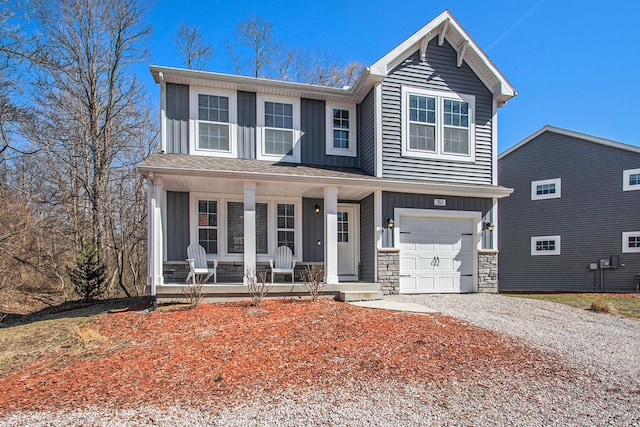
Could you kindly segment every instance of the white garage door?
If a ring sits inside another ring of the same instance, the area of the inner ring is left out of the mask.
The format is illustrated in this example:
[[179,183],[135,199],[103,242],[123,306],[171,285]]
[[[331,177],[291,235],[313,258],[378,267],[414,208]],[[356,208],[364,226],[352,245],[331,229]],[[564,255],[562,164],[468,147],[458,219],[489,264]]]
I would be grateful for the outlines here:
[[473,261],[474,223],[469,219],[454,219],[413,217],[408,216],[400,218],[399,236],[400,258],[400,293],[450,293],[473,292]]

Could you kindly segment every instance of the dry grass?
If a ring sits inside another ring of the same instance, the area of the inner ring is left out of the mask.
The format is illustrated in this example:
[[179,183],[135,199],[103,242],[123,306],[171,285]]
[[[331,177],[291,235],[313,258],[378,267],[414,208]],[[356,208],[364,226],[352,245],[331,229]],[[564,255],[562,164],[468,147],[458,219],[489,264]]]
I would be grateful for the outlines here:
[[601,299],[597,299],[590,304],[589,310],[599,313],[608,313],[617,315],[619,314],[618,310],[614,308],[611,304]]
[[[636,294],[585,294],[507,294],[508,296],[515,297],[544,300],[563,304],[587,310],[592,310],[596,312],[613,314],[631,318],[636,318],[640,319],[640,295]],[[609,307],[603,307],[605,311],[601,311],[596,308],[604,305]]]
[[102,335],[95,329],[89,326],[82,327],[75,327],[73,330],[74,335],[77,337],[84,348],[91,346],[93,344],[103,342],[108,340],[108,338]]

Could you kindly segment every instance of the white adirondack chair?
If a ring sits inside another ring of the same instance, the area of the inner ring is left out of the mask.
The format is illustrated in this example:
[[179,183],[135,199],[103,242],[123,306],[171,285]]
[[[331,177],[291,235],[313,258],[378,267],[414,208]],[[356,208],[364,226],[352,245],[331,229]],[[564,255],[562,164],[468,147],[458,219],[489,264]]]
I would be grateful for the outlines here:
[[271,273],[272,283],[274,283],[274,278],[275,274],[291,274],[291,282],[294,283],[294,271],[296,260],[292,258],[292,253],[290,248],[286,246],[281,246],[277,248],[275,258],[275,265],[273,259],[269,260],[271,269]]
[[188,256],[187,261],[189,264],[189,272],[185,282],[188,282],[190,278],[195,286],[196,280],[196,275],[206,275],[204,282],[206,282],[213,275],[214,279],[214,283],[217,283],[217,275],[216,271],[218,263],[217,259],[213,259],[213,268],[209,267],[207,263],[206,253],[205,248],[198,244],[190,244],[187,249],[187,254]]

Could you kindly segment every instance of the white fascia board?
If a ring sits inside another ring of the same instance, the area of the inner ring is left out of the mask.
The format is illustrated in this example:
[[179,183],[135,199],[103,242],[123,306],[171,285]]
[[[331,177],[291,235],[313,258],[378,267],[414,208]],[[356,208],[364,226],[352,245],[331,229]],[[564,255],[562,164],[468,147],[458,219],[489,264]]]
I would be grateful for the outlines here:
[[[355,178],[316,176],[295,175],[295,181],[299,183],[317,184],[319,186],[330,186],[367,188],[371,191],[380,190],[384,191],[449,196],[492,198],[501,198],[509,196],[513,191],[513,189],[500,186],[427,182],[403,180],[373,178]],[[139,171],[146,176],[153,171],[157,176],[161,174],[187,176],[193,176],[247,180],[259,182],[272,181],[291,183],[292,175],[284,173],[280,174],[272,173],[233,171],[205,170],[159,167],[140,167]]]
[[371,77],[368,70],[363,71],[357,82],[353,86],[346,88],[338,88],[301,83],[243,76],[212,72],[151,65],[149,69],[156,83],[164,82],[197,86],[212,87],[224,89],[239,90],[276,95],[324,100],[348,103],[360,103],[372,86],[372,81],[380,79],[375,76]]
[[500,154],[499,159],[500,160],[507,156],[521,147],[539,136],[543,133],[547,131],[566,136],[614,148],[616,148],[636,153],[640,153],[640,147],[622,143],[598,137],[577,132],[548,125],[547,125],[506,150]]
[[[372,74],[386,76],[390,70],[409,55],[422,47],[422,42],[440,35],[440,31],[435,31],[442,25],[447,25],[447,33],[443,36],[448,39],[448,34],[454,31],[469,44],[465,48],[465,58],[473,53],[478,58],[482,71],[470,60],[466,62],[500,102],[505,102],[510,98],[516,96],[517,92],[477,44],[462,27],[447,9],[439,15],[376,62],[370,68]],[[491,82],[486,78],[486,74],[491,75],[495,81]]]

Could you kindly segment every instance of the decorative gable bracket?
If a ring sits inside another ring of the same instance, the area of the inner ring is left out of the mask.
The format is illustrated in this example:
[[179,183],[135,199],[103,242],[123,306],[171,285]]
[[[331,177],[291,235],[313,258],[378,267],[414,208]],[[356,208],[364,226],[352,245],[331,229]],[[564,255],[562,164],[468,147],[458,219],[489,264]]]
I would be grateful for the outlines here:
[[442,24],[439,34],[438,39],[438,45],[441,46],[443,45],[448,27],[449,27],[450,19],[447,18]]
[[430,32],[426,34],[421,43],[420,54],[421,59],[422,61],[426,61],[426,55],[429,42],[431,39],[431,32]]
[[464,59],[465,54],[468,46],[469,44],[468,40],[464,40],[460,46],[456,49],[457,53],[457,67],[460,68]]

